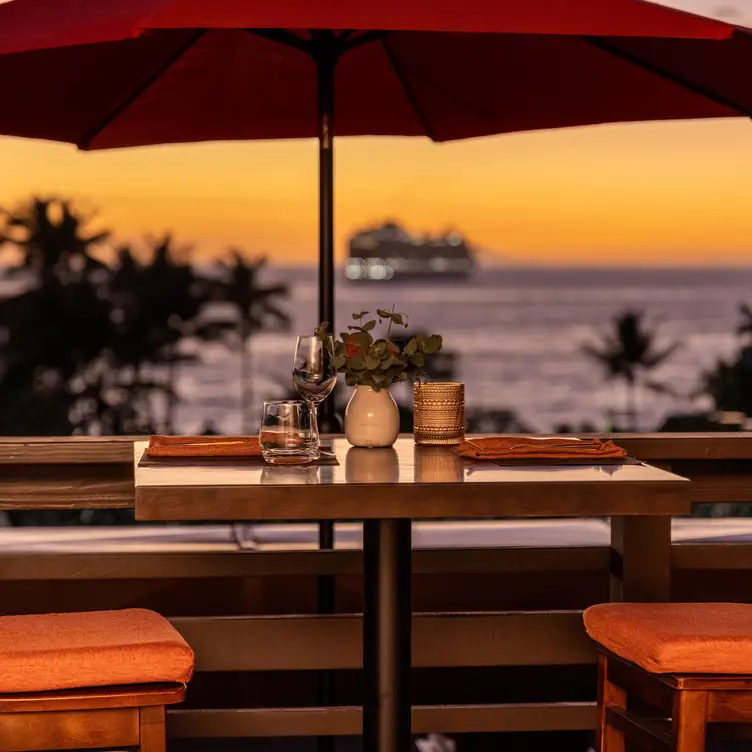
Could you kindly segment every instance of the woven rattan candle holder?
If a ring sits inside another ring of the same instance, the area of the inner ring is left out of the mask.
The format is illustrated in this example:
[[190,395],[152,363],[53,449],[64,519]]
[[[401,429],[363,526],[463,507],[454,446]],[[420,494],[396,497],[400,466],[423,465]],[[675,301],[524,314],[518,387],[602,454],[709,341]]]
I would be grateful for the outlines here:
[[414,436],[416,443],[423,445],[455,445],[460,443],[465,434],[465,411],[464,384],[460,382],[436,382],[426,383],[416,382],[414,388]]

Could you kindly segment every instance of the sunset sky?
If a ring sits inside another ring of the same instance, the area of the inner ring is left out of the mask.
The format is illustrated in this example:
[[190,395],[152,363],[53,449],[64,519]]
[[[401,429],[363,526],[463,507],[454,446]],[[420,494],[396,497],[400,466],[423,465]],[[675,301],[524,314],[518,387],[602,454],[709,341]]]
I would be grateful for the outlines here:
[[[740,120],[606,126],[512,135],[439,145],[416,139],[340,139],[337,148],[337,238],[340,257],[345,253],[347,236],[361,225],[395,217],[415,232],[459,228],[480,248],[514,263],[591,264],[747,264],[752,262],[752,123]],[[60,194],[78,199],[82,206],[99,209],[99,219],[124,239],[173,230],[181,242],[195,245],[196,257],[208,257],[232,245],[285,262],[314,261],[317,241],[317,153],[314,141],[194,145],[78,154],[71,146],[0,138],[0,206],[10,206],[31,194]]]

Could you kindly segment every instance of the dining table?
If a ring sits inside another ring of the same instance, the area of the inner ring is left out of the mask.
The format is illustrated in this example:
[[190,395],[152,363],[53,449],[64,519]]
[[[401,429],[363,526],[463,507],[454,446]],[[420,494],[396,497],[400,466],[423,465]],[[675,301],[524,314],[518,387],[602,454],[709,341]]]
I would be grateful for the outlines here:
[[632,589],[628,592],[619,587],[612,590],[612,598],[658,600],[670,598],[670,519],[690,512],[690,481],[666,470],[633,459],[492,461],[463,458],[455,447],[419,447],[411,437],[402,436],[393,447],[373,449],[350,446],[344,438],[335,438],[322,446],[322,460],[306,465],[269,465],[259,458],[243,460],[186,458],[152,462],[145,455],[149,442],[134,442],[135,500],[136,519],[144,521],[221,521],[244,522],[324,520],[363,521],[363,662],[365,689],[363,704],[363,743],[365,752],[407,752],[411,743],[410,673],[411,669],[411,527],[414,520],[475,520],[507,518],[610,518],[612,522],[612,550],[620,560],[618,574]]

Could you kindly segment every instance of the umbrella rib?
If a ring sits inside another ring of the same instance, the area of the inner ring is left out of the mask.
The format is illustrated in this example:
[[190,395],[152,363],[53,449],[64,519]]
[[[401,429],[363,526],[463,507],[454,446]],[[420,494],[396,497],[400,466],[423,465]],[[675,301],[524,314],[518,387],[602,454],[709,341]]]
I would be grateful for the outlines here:
[[249,28],[245,30],[251,34],[277,43],[285,46],[294,48],[311,56],[313,55],[313,46],[306,40],[294,33],[283,29],[257,29]]
[[404,92],[420,123],[427,137],[434,141],[437,141],[435,132],[425,112],[418,102],[411,86],[405,75],[403,70],[389,46],[386,39],[381,38],[381,44],[390,65]]
[[131,105],[159,79],[205,34],[206,29],[197,29],[185,43],[180,46],[168,60],[150,73],[144,80],[139,82],[135,90],[117,104],[95,127],[91,129],[77,145],[80,150],[90,149],[92,141],[104,131],[112,122],[126,111]]
[[351,32],[346,32],[347,36],[342,35],[339,39],[346,42],[344,50],[348,51],[363,45],[382,40],[392,32],[385,30],[372,30],[370,31],[366,31],[354,38],[350,39]]
[[639,67],[649,72],[659,76],[698,95],[702,96],[720,105],[734,110],[747,117],[752,117],[750,109],[711,90],[691,80],[676,74],[621,48],[598,37],[582,36],[582,40],[598,49]]

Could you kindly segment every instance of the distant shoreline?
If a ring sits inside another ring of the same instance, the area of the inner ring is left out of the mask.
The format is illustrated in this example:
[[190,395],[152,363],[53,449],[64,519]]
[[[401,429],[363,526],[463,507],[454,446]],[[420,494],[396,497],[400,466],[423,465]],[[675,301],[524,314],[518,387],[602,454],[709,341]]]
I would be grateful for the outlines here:
[[[752,261],[748,264],[692,264],[672,265],[666,264],[656,265],[636,264],[632,265],[618,264],[556,264],[504,262],[490,263],[480,260],[477,268],[495,270],[532,271],[589,271],[610,272],[627,271],[631,272],[640,271],[651,271],[659,273],[670,272],[684,272],[689,273],[703,271],[727,272],[740,271],[748,272],[752,271]],[[315,271],[318,267],[316,261],[306,262],[299,262],[277,261],[270,259],[268,267],[274,269],[290,269]],[[337,263],[335,267],[340,273],[344,268],[344,263]],[[198,266],[211,265],[199,261]]]

